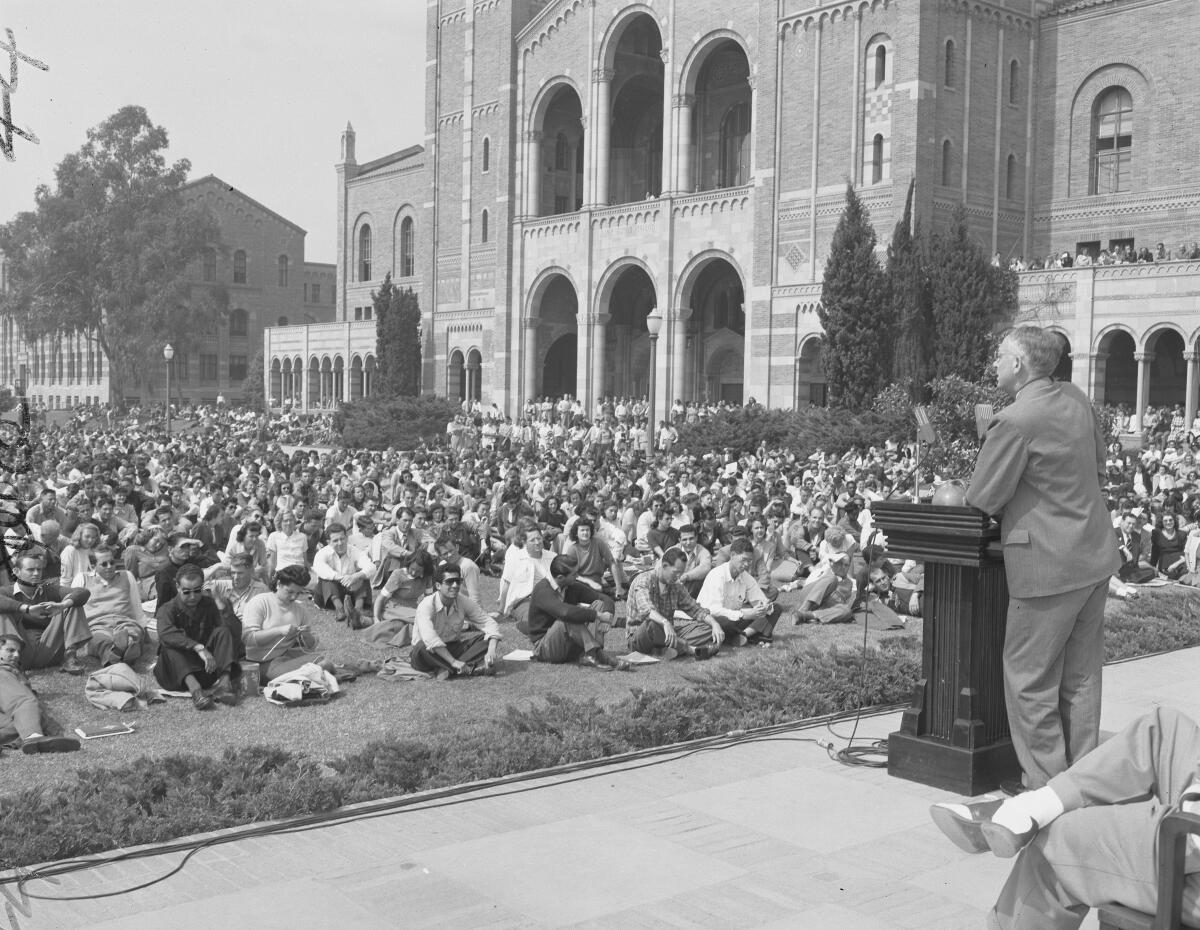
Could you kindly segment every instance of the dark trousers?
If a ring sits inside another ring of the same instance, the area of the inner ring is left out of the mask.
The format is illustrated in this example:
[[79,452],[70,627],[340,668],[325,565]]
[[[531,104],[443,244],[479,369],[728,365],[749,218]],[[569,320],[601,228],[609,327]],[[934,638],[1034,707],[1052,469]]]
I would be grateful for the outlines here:
[[549,664],[563,664],[576,661],[584,655],[602,647],[604,640],[604,632],[600,630],[598,620],[587,623],[568,623],[558,619],[533,647],[533,658],[537,661]]
[[[713,642],[711,626],[707,622],[688,620],[674,620],[673,625],[679,644],[675,648],[681,654],[690,653],[695,647],[709,645]],[[646,621],[627,631],[627,641],[629,648],[651,656],[654,651],[666,647],[665,631],[658,623]]]
[[239,649],[232,632],[227,626],[217,626],[204,644],[215,660],[216,666],[213,672],[205,672],[203,661],[193,649],[176,649],[160,642],[158,659],[154,669],[155,678],[164,689],[172,691],[187,691],[186,676],[193,675],[202,688],[210,688],[224,675],[235,677],[240,676],[241,671],[236,659]]
[[[446,648],[455,659],[473,666],[486,655],[488,644],[482,632],[472,630],[464,633],[454,642],[445,643]],[[453,670],[453,665],[431,650],[422,642],[412,646],[409,661],[414,670],[427,673],[435,673],[440,670]]]
[[321,579],[314,595],[314,602],[319,609],[338,609],[345,598],[351,598],[362,597],[364,604],[370,604],[370,586],[364,582],[353,590],[334,580]]
[[781,607],[777,604],[772,604],[770,609],[766,616],[752,620],[746,619],[732,620],[722,617],[715,618],[725,634],[727,640],[736,635],[745,635],[751,642],[766,638],[771,638],[782,611]]
[[68,652],[74,652],[89,642],[92,636],[82,607],[73,607],[53,615],[45,629],[41,631],[32,630],[22,627],[25,643],[20,656],[24,669],[41,669],[60,664]]

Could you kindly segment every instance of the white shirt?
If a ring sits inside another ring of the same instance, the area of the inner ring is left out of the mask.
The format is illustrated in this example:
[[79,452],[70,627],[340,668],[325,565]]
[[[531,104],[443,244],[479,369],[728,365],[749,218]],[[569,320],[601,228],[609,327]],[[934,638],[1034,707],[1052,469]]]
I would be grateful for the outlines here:
[[507,613],[511,606],[530,595],[535,584],[544,578],[550,577],[549,566],[555,554],[544,551],[540,560],[534,560],[525,550],[521,549],[510,553],[505,559],[501,582],[508,584],[504,602],[500,606],[501,613]]
[[319,550],[314,557],[313,572],[318,578],[325,580],[338,580],[344,576],[358,574],[369,580],[373,576],[376,567],[365,553],[348,545],[344,555],[338,555],[332,545],[326,545]]
[[306,565],[306,560],[308,545],[308,537],[302,530],[296,529],[290,536],[278,530],[269,534],[266,541],[267,553],[275,553],[275,571],[279,570],[290,565]]
[[732,578],[730,572],[730,563],[726,562],[711,570],[705,578],[697,599],[700,605],[716,616],[732,620],[739,620],[741,608],[767,603],[767,597],[749,571],[742,571],[736,578]]

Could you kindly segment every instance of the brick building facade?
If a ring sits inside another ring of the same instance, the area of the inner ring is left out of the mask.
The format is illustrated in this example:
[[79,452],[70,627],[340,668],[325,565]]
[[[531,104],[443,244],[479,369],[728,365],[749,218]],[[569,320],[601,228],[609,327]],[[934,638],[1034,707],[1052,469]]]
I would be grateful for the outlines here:
[[[264,328],[320,323],[334,319],[336,266],[306,261],[304,230],[218,178],[209,175],[184,185],[183,197],[204,203],[218,220],[221,242],[190,270],[197,289],[221,283],[229,293],[229,313],[213,332],[195,333],[191,344],[175,346],[170,390],[174,401],[214,402],[219,395],[234,404],[244,397],[248,368],[263,344]],[[18,321],[6,316],[0,320],[0,384],[21,384],[32,403],[52,410],[110,400],[109,364],[95,338],[82,333],[60,338],[44,337],[26,341]],[[165,396],[165,360],[158,370],[127,381],[126,403],[161,403]]]
[[[675,399],[755,399],[774,407],[823,402],[819,283],[848,180],[857,187],[885,244],[915,179],[915,212],[923,230],[938,230],[964,202],[974,238],[1003,258],[1200,238],[1200,160],[1196,156],[1200,86],[1186,77],[1198,21],[1192,0],[1000,0],[993,2],[878,0],[817,5],[791,0],[726,5],[712,0],[440,0],[428,5],[424,138],[419,146],[359,164],[353,128],[343,134],[338,183],[338,332],[271,331],[267,356],[271,394],[306,404],[359,396],[368,381],[341,379],[330,395],[320,371],[373,364],[370,294],[387,275],[418,293],[424,318],[424,390],[493,401],[511,413],[530,395],[574,393],[591,407],[603,396],[647,393],[651,347],[646,320],[653,311],[662,321],[657,346],[657,411]],[[1192,264],[1132,265],[1107,299],[1105,269],[1032,278],[1022,284],[1023,313],[1057,327],[1073,346],[1072,378],[1109,400],[1195,399],[1195,343],[1200,320]]]

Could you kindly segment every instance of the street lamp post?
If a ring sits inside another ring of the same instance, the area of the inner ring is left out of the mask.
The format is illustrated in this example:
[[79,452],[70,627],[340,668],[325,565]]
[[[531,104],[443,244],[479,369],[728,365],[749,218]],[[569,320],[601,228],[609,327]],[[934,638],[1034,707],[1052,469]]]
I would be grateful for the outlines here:
[[171,428],[171,412],[170,408],[171,400],[171,364],[174,354],[174,349],[168,342],[163,349],[163,357],[166,363],[166,403],[165,414],[166,434],[169,440]]
[[650,367],[648,383],[649,389],[647,434],[647,458],[653,455],[655,443],[656,411],[657,342],[663,321],[663,317],[655,306],[646,319],[646,324],[650,342]]

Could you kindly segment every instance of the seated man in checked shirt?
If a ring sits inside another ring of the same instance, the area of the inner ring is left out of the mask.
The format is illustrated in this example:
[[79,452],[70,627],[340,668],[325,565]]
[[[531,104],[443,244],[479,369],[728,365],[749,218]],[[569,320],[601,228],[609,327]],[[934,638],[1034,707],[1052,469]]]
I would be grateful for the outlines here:
[[[656,567],[639,575],[630,585],[627,602],[627,640],[629,648],[643,653],[669,659],[689,655],[699,659],[707,659],[717,654],[725,636],[724,630],[715,618],[690,595],[679,580],[687,563],[687,555],[681,548],[671,547],[663,555]],[[686,616],[677,617],[677,611]]]

